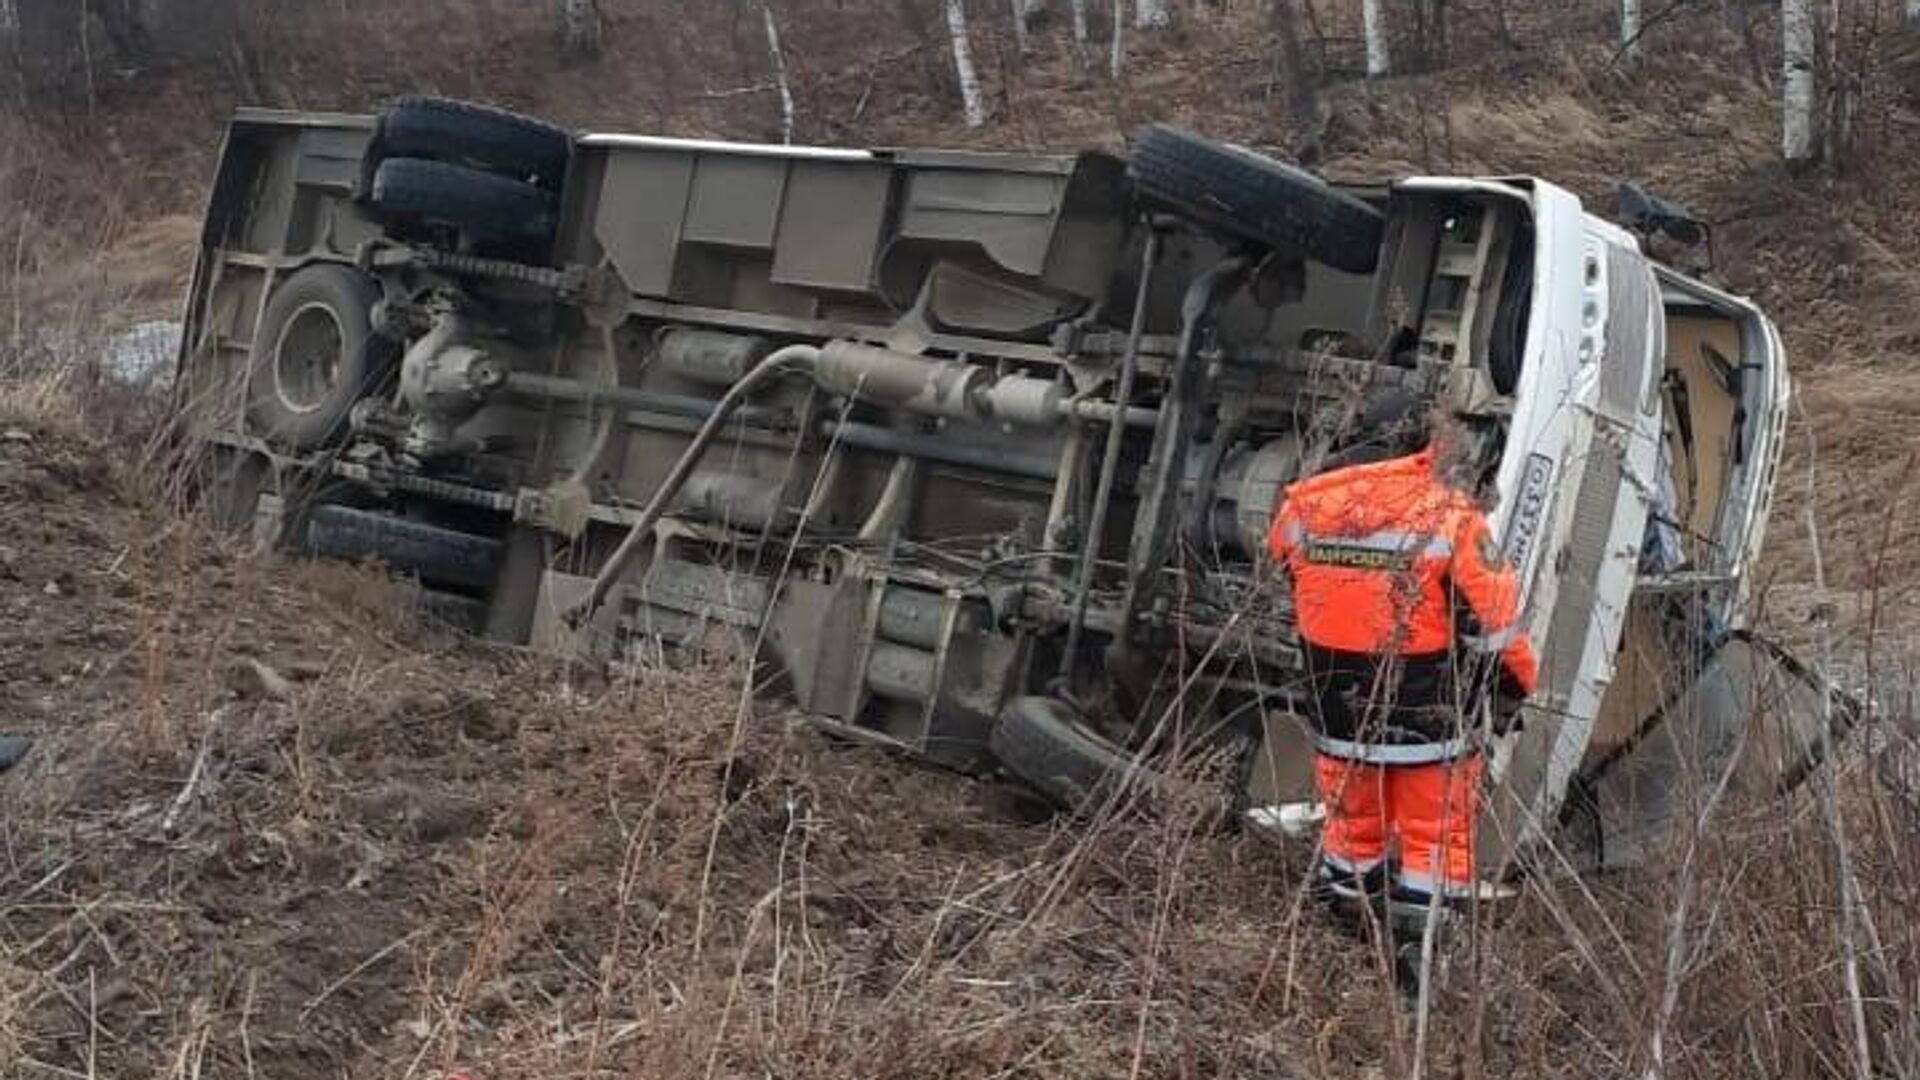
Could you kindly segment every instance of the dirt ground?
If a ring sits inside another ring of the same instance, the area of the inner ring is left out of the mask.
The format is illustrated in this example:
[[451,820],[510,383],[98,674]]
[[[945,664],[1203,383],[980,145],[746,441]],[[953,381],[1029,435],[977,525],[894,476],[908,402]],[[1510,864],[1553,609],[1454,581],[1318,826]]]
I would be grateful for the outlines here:
[[[610,4],[612,55],[571,69],[543,61],[519,9],[487,0],[444,28],[421,5],[369,4],[357,36],[321,35],[333,5],[290,8],[258,48],[282,59],[242,87],[192,72],[109,73],[92,115],[70,103],[0,118],[17,233],[5,312],[15,353],[0,388],[0,727],[39,739],[26,763],[0,778],[0,1077],[62,1077],[1378,1077],[1411,1075],[1419,1033],[1376,948],[1345,936],[1301,901],[1302,850],[1123,807],[1080,821],[1038,817],[1013,789],[822,739],[774,702],[743,702],[735,667],[601,673],[476,643],[433,626],[408,588],[371,568],[282,562],[210,533],[152,464],[153,402],[27,371],[90,331],[172,312],[194,243],[196,206],[226,105],[241,95],[297,107],[361,107],[389,93],[423,88],[504,101],[575,124],[766,139],[774,122],[738,27],[667,27],[637,4]],[[1280,116],[1263,15],[1223,3],[1162,37],[1141,35],[1120,88],[1053,52],[1021,66],[983,30],[994,120],[964,131],[943,93],[944,62],[901,22],[868,26],[860,4],[836,4],[788,28],[804,140],[1056,148],[1117,144],[1134,123],[1165,118],[1256,145],[1305,150],[1337,177],[1433,171],[1540,173],[1606,206],[1617,180],[1640,179],[1714,223],[1713,250],[1661,253],[1765,304],[1786,332],[1801,404],[1757,595],[1766,624],[1804,641],[1828,614],[1847,661],[1911,677],[1920,627],[1920,500],[1913,499],[1920,342],[1920,163],[1894,152],[1831,176],[1791,177],[1775,163],[1772,94],[1716,19],[1679,17],[1633,73],[1610,63],[1603,20],[1552,44],[1521,17],[1525,49],[1470,51],[1442,74],[1366,84],[1338,69],[1310,131]],[[1660,874],[1540,885],[1463,941],[1439,997],[1421,1076],[1643,1076],[1656,1046],[1674,1077],[1846,1075],[1839,889],[1822,820],[1805,799],[1731,827]],[[1914,841],[1851,766],[1841,782],[1872,942],[1860,964],[1886,1076],[1920,1074],[1896,1053],[1916,975]],[[1897,93],[1868,120],[1888,148],[1911,143],[1916,115]],[[1335,66],[1352,63],[1352,27],[1329,20]]]

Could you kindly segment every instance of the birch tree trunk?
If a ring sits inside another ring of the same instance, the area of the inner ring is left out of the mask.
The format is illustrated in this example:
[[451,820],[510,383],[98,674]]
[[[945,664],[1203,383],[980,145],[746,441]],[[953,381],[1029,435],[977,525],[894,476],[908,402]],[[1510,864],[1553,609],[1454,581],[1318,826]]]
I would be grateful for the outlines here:
[[[1090,44],[1090,33],[1089,18],[1087,6],[1089,0],[1070,0],[1071,15],[1076,58],[1081,63],[1085,63],[1085,56]],[[1913,1],[1920,4],[1920,0]]]
[[765,33],[780,101],[782,143],[792,144],[795,124],[795,107],[775,17],[769,2],[763,0],[761,5]]
[[1028,23],[1030,0],[1009,0],[1017,51],[1023,55],[1030,51],[1031,39]]
[[[1135,26],[1139,28],[1146,29],[1165,27],[1170,21],[1169,0],[1136,0]],[[1124,0],[1115,0],[1116,5]]]
[[594,0],[561,0],[561,15],[562,52],[567,56],[586,57],[596,55],[600,50],[602,30],[601,16]]
[[1814,0],[1782,0],[1781,10],[1783,55],[1782,126],[1783,154],[1790,164],[1808,164],[1815,158],[1817,146],[1814,126],[1815,114],[1815,57],[1816,39],[1813,6]]
[[1640,44],[1639,40],[1642,26],[1641,14],[1641,0],[1620,0],[1621,28],[1621,46],[1623,54],[1630,60],[1637,60],[1640,53]]
[[1110,75],[1113,80],[1118,81],[1123,71],[1124,63],[1124,46],[1125,0],[1113,0],[1113,19],[1111,41]]
[[1391,63],[1388,34],[1383,0],[1362,0],[1367,72],[1369,78],[1383,77],[1391,73]]
[[985,123],[985,112],[982,91],[971,55],[963,0],[946,0],[946,14],[951,44],[966,124],[970,128],[978,128]]

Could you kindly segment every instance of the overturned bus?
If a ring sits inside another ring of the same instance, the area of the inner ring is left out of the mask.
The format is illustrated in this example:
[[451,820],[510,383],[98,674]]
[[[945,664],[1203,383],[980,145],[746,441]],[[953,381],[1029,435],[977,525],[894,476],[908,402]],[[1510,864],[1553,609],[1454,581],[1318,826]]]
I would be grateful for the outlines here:
[[1065,804],[1196,754],[1218,763],[1242,806],[1311,800],[1300,663],[1283,584],[1265,563],[1263,537],[1279,495],[1378,394],[1411,392],[1464,416],[1497,489],[1494,530],[1521,579],[1544,674],[1525,727],[1496,749],[1481,849],[1502,864],[1550,842],[1576,865],[1630,860],[1657,844],[1689,777],[1726,773],[1756,793],[1792,786],[1847,715],[1814,676],[1745,631],[1743,615],[1780,452],[1789,389],[1779,335],[1754,305],[1648,260],[1638,239],[1543,179],[1422,177],[1340,188],[1261,155],[1165,127],[1141,132],[1125,157],[795,148],[564,131],[479,106],[416,97],[364,117],[241,110],[232,122],[209,203],[176,385],[178,430],[204,451],[207,504],[222,522],[296,551],[381,561],[420,580],[444,611],[495,638],[598,659],[670,656],[724,634],[745,645],[801,711],[833,731],[963,769],[1001,768]]

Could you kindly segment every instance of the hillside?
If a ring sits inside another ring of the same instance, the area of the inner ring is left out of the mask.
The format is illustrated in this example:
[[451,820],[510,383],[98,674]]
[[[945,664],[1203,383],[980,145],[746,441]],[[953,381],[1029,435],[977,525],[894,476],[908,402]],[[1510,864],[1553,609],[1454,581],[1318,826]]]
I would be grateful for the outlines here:
[[[1183,815],[1046,819],[1006,784],[943,773],[821,738],[775,703],[742,701],[733,669],[595,671],[482,645],[434,627],[409,588],[371,570],[258,557],[210,535],[156,460],[156,397],[99,371],[101,341],[124,326],[175,316],[225,115],[237,104],[364,111],[386,95],[425,91],[492,101],[581,127],[777,141],[781,122],[760,18],[750,6],[601,0],[607,28],[598,58],[565,60],[542,7],[506,0],[265,4],[228,49],[188,59],[89,63],[85,84],[19,88],[0,118],[0,506],[0,732],[38,736],[33,755],[0,784],[0,1076],[921,1077],[1852,1076],[1836,868],[1824,822],[1803,800],[1782,820],[1746,820],[1665,871],[1534,885],[1515,909],[1484,920],[1439,997],[1426,1055],[1382,959],[1320,918],[1301,896],[1307,849],[1208,829]],[[1430,73],[1362,81],[1357,5],[1309,5],[1318,108],[1292,115],[1266,4],[1183,2],[1171,28],[1128,32],[1124,77],[1077,60],[1060,10],[1021,57],[999,5],[972,5],[991,115],[977,130],[959,117],[938,5],[901,1],[775,2],[801,142],[1032,149],[1117,148],[1139,123],[1162,120],[1294,156],[1339,179],[1433,172],[1543,175],[1606,207],[1619,180],[1639,181],[1713,223],[1712,249],[1662,253],[1768,308],[1786,335],[1800,400],[1758,595],[1768,627],[1801,641],[1830,613],[1842,661],[1905,720],[1920,646],[1920,519],[1912,429],[1920,417],[1920,111],[1892,16],[1860,52],[1854,142],[1833,166],[1794,176],[1777,159],[1776,30],[1763,12],[1743,39],[1712,5],[1674,5],[1631,65],[1619,57],[1605,4],[1453,3],[1451,54]],[[1883,1076],[1920,1076],[1913,836],[1855,761],[1840,773],[1866,931],[1861,948],[1872,1052]]]

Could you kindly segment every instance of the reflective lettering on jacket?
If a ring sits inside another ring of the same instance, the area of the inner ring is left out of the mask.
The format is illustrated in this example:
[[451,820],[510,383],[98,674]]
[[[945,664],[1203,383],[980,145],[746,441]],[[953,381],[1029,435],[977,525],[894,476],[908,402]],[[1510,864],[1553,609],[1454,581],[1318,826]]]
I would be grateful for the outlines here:
[[[1291,485],[1268,535],[1270,552],[1292,577],[1296,621],[1303,640],[1322,649],[1379,657],[1431,657],[1459,648],[1496,654],[1511,689],[1530,695],[1537,682],[1538,662],[1519,619],[1517,574],[1503,561],[1484,515],[1465,494],[1445,486],[1436,478],[1431,450],[1402,458],[1335,470]],[[1461,611],[1471,615],[1472,626],[1456,625]]]

